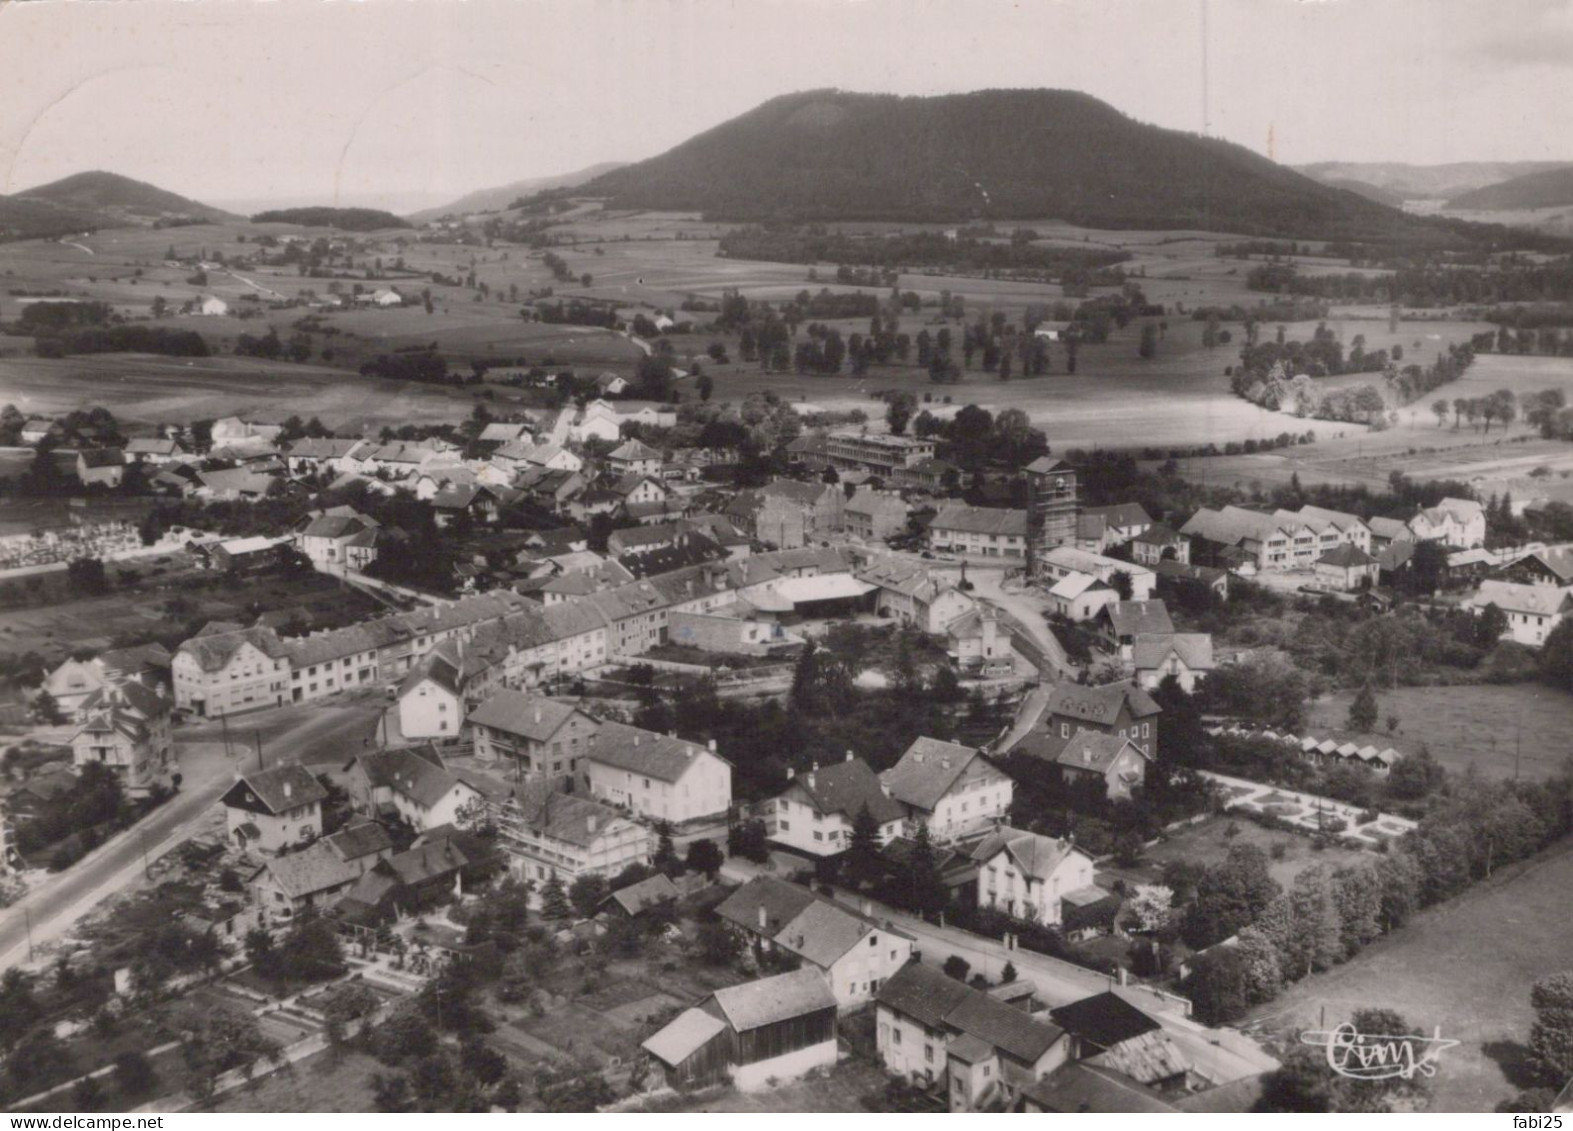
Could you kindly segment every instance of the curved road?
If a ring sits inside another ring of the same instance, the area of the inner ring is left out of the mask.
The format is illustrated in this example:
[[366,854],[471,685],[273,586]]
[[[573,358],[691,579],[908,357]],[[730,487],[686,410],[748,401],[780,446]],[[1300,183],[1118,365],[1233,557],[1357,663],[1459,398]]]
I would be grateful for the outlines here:
[[292,706],[238,716],[229,723],[233,756],[225,756],[219,725],[207,721],[178,730],[177,747],[183,782],[179,793],[134,827],[114,837],[67,871],[52,875],[15,904],[0,913],[0,971],[27,962],[29,921],[33,943],[38,946],[58,938],[102,900],[132,884],[143,867],[144,849],[149,859],[162,857],[191,835],[194,825],[235,780],[238,768],[255,766],[255,738],[262,736],[263,755],[269,765],[285,761],[318,764],[356,753],[374,729],[386,703],[378,699]]

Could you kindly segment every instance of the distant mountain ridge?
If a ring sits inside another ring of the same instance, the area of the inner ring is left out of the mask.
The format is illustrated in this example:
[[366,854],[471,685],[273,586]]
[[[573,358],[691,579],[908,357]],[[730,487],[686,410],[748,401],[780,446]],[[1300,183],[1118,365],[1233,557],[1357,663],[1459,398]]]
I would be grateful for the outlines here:
[[992,90],[960,95],[910,97],[818,90],[779,97],[691,139],[666,153],[595,178],[573,194],[601,197],[614,207],[702,212],[713,219],[756,221],[1058,219],[1095,228],[1199,228],[1312,238],[1375,238],[1431,232],[1418,220],[1352,193],[1328,187],[1235,144],[1139,123],[1087,94],[1061,90]]
[[195,219],[224,220],[238,218],[231,214],[150,184],[109,172],[92,171],[72,175],[16,195],[36,200],[43,200],[61,207],[152,219],[185,216]]
[[1344,162],[1330,161],[1297,166],[1297,170],[1314,179],[1330,184],[1346,181],[1357,181],[1372,185],[1403,200],[1447,200],[1458,195],[1523,176],[1566,166],[1570,162],[1532,161],[1504,162],[1460,162],[1431,165],[1416,165],[1394,162]]
[[574,188],[596,177],[623,167],[623,162],[604,162],[571,173],[554,176],[531,178],[472,192],[448,204],[410,213],[407,218],[416,223],[422,223],[445,216],[479,212],[501,211],[510,207],[518,199],[546,191]]
[[217,221],[235,218],[231,214],[146,183],[108,172],[96,171],[77,174],[0,199],[0,239],[50,238],[104,228],[128,227],[175,220]]
[[1573,205],[1573,166],[1564,166],[1525,175],[1467,192],[1448,200],[1447,207],[1453,209],[1494,211],[1535,209]]

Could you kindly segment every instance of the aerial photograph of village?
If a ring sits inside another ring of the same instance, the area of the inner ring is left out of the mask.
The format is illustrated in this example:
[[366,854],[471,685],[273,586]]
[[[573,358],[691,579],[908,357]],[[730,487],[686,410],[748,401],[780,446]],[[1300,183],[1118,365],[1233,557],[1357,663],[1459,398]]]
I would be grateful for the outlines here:
[[429,0],[38,2],[0,9],[0,993],[0,1106],[18,1128],[31,1116],[259,1113],[1510,1113],[1517,1128],[1559,1128],[1573,1097],[1573,0],[751,0]]

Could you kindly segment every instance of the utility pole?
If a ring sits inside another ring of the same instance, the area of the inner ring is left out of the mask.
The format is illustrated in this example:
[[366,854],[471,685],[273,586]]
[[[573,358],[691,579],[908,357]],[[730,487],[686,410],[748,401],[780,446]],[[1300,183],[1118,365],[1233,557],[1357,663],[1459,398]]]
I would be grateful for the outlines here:
[[254,730],[254,736],[257,759],[258,770],[260,771],[264,769],[263,753],[262,742],[259,729]]
[[24,910],[26,930],[28,946],[28,958],[30,963],[34,957],[34,945],[31,930],[31,917],[30,906],[25,906]]
[[220,718],[226,757],[233,757],[233,752],[227,725],[227,714],[220,714]]
[[146,879],[151,880],[150,864],[146,841],[146,830],[143,829],[139,831],[139,842],[144,863],[144,874]]

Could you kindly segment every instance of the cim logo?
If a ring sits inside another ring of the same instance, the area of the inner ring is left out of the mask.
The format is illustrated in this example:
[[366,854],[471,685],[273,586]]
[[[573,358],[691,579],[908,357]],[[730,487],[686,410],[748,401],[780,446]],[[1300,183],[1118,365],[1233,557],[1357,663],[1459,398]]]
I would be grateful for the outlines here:
[[1436,1029],[1433,1036],[1361,1034],[1347,1022],[1330,1031],[1318,1030],[1301,1032],[1302,1043],[1324,1048],[1328,1065],[1340,1075],[1356,1079],[1375,1080],[1398,1078],[1413,1079],[1416,1075],[1431,1077],[1435,1075],[1437,1058],[1441,1052],[1461,1043],[1440,1037],[1440,1028]]

